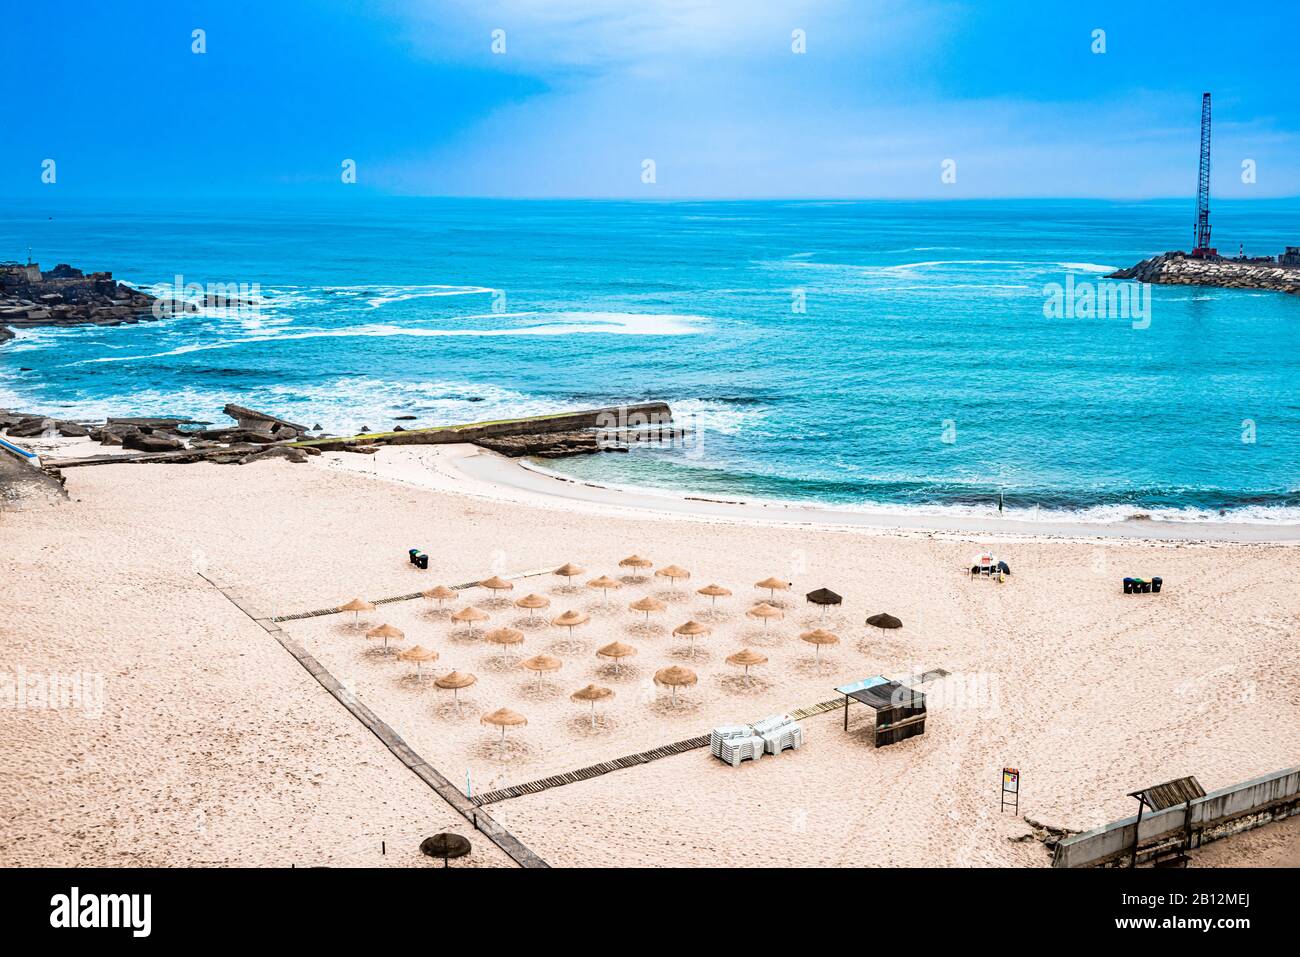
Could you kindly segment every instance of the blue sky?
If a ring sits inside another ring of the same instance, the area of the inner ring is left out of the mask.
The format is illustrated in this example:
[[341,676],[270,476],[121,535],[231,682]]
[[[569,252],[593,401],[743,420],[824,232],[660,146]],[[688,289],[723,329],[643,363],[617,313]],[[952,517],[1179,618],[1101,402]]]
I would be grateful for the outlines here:
[[[1300,195],[1300,116],[1294,74],[1300,4],[1254,3],[1248,13],[1224,3],[961,2],[602,0],[344,2],[340,0],[77,2],[41,0],[7,8],[0,75],[9,103],[0,123],[0,195],[190,197],[315,195],[346,188],[356,193],[544,197],[1182,197],[1194,192],[1200,93],[1211,89],[1215,101],[1214,194],[1239,198]],[[41,184],[41,162],[57,161],[57,184]],[[339,181],[344,158],[357,163],[357,184]],[[206,30],[207,53],[191,53],[193,29]],[[794,29],[806,31],[806,54],[791,52]],[[506,53],[492,53],[492,31],[505,30]],[[1244,160],[1255,160],[1256,183],[1241,182]],[[946,159],[956,161],[956,183],[940,181]],[[655,160],[656,182],[641,182],[645,158]],[[1105,30],[1105,53],[1091,52],[1095,29]]]

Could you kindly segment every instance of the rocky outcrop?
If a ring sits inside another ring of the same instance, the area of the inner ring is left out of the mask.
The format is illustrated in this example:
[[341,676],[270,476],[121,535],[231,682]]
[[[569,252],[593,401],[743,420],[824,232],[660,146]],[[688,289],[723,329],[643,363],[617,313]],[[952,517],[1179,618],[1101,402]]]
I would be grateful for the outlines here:
[[118,325],[152,319],[155,297],[115,281],[109,271],[87,274],[67,264],[60,264],[44,274],[36,264],[0,264],[0,343],[13,338],[13,329],[37,326]]
[[1116,271],[1107,277],[1113,279],[1131,279],[1145,283],[1180,285],[1199,285],[1230,288],[1261,289],[1300,294],[1300,267],[1285,266],[1263,262],[1246,262],[1215,258],[1209,259],[1193,258],[1182,252],[1168,252],[1142,261],[1134,266]]

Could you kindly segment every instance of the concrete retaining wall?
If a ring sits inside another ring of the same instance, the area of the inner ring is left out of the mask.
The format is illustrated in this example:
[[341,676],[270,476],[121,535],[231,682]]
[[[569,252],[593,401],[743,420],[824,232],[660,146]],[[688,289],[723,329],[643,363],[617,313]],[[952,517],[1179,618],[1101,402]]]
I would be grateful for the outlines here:
[[[1140,847],[1149,847],[1180,838],[1185,828],[1189,831],[1192,847],[1300,812],[1300,767],[1293,767],[1212,792],[1190,803],[1190,815],[1188,805],[1180,805],[1163,811],[1143,813],[1140,832]],[[1056,846],[1053,867],[1091,867],[1127,861],[1132,849],[1137,819],[1135,815],[1062,841]]]

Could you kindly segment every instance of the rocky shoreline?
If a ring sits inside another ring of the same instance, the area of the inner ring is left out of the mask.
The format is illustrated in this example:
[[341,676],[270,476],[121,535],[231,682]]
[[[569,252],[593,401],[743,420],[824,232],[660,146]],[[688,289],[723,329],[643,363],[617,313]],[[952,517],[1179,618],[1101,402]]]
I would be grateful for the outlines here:
[[15,337],[14,330],[28,327],[94,325],[113,326],[155,319],[155,297],[114,280],[111,272],[84,273],[79,269],[63,263],[44,273],[37,264],[0,263],[0,344]]
[[464,426],[405,429],[399,425],[391,432],[343,436],[322,435],[319,426],[312,428],[235,404],[227,404],[222,411],[236,422],[233,426],[212,427],[212,423],[177,417],[111,417],[103,422],[88,423],[27,412],[0,411],[0,431],[12,440],[61,437],[90,439],[106,450],[58,459],[43,466],[46,472],[61,481],[61,468],[128,462],[183,464],[204,461],[222,464],[244,464],[276,458],[301,463],[328,450],[372,454],[384,445],[471,443],[510,457],[529,456],[548,458],[604,452],[627,452],[634,444],[679,441],[688,433],[671,425],[671,412],[665,403],[642,404]]
[[1239,261],[1215,258],[1194,258],[1183,252],[1168,252],[1144,260],[1131,267],[1114,272],[1106,277],[1112,279],[1130,279],[1145,283],[1177,285],[1199,285],[1226,288],[1257,289],[1300,294],[1300,267],[1264,262]]

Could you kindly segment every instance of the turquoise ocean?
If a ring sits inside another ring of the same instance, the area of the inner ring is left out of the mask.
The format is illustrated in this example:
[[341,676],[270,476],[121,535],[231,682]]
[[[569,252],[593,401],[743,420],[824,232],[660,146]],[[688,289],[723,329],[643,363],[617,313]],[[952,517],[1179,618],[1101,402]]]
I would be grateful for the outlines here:
[[[1300,521],[1300,295],[1192,287],[1152,287],[1143,315],[1048,317],[1043,306],[1054,286],[1106,290],[1105,273],[1161,251],[1189,247],[1193,212],[1189,202],[557,202],[366,198],[250,202],[0,201],[0,258],[94,267],[142,288],[243,288],[258,306],[206,310],[133,326],[28,330],[0,348],[0,406],[88,418],[127,414],[181,414],[215,422],[231,400],[336,432],[389,428],[404,414],[430,426],[652,399],[666,400],[694,436],[674,447],[559,460],[547,467],[601,482],[711,495],[825,503],[849,508],[987,513],[1001,492],[1008,510],[1102,521],[1140,514],[1189,520]],[[1300,241],[1300,201],[1217,203],[1212,214],[1221,251],[1273,254]]]

